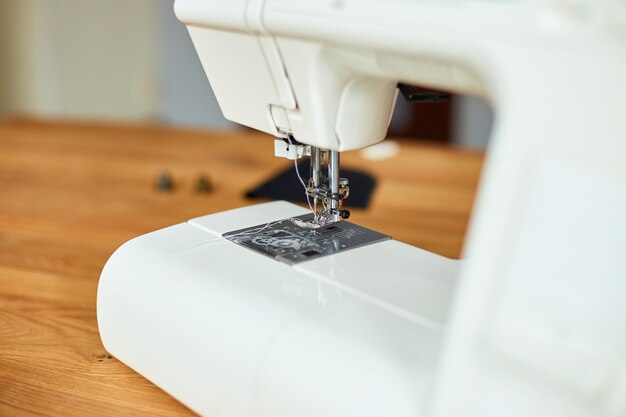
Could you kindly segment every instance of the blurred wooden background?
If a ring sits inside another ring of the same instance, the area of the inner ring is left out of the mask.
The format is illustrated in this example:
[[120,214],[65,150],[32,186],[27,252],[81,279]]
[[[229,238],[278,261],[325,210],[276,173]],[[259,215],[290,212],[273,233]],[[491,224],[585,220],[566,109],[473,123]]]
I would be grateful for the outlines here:
[[[273,157],[273,143],[269,136],[250,132],[177,130],[163,127],[141,127],[85,123],[79,124],[12,120],[0,122],[0,416],[33,416],[188,415],[192,412],[109,355],[101,345],[96,322],[96,291],[100,270],[115,248],[134,236],[202,215],[259,202],[243,198],[244,192],[288,166],[291,162]],[[342,166],[366,170],[379,181],[368,210],[352,209],[352,221],[391,235],[395,239],[450,257],[459,258],[483,158],[480,152],[456,150],[438,144],[401,140],[399,155],[380,161],[367,161],[358,151],[342,154]],[[170,192],[159,192],[155,185],[159,172],[169,171],[176,187]],[[206,195],[194,191],[198,175],[208,175],[215,189]]]

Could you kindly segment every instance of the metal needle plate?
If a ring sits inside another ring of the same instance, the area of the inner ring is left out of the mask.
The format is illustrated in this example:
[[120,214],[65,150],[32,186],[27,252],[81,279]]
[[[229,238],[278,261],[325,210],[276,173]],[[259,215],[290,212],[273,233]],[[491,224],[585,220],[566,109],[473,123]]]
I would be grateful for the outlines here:
[[[224,233],[223,237],[237,244],[277,260],[291,265],[355,248],[390,239],[391,237],[352,223],[344,222],[338,222],[315,229],[298,226],[289,218],[279,221],[255,226]],[[312,220],[313,214],[306,214],[292,218],[307,221]]]

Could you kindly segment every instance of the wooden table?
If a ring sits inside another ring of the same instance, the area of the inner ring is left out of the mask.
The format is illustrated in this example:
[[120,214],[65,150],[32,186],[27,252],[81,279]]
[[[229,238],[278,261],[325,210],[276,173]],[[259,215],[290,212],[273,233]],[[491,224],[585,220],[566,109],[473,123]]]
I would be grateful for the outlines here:
[[[245,191],[288,166],[290,162],[273,157],[273,143],[268,136],[245,131],[229,132],[185,131],[165,128],[41,122],[19,120],[0,122],[0,416],[190,415],[190,411],[108,354],[101,345],[96,322],[96,291],[100,270],[112,252],[129,238],[201,215],[256,203],[243,197]],[[357,151],[342,154],[342,166],[364,169],[376,177],[379,183],[368,210],[352,210],[351,220],[422,248],[451,257],[459,257],[483,155],[416,142],[400,141],[400,155],[376,163],[363,159]],[[157,174],[165,169],[172,174],[176,187],[171,193],[158,192],[155,188]],[[207,174],[214,184],[215,190],[207,195],[193,192],[197,175]]]

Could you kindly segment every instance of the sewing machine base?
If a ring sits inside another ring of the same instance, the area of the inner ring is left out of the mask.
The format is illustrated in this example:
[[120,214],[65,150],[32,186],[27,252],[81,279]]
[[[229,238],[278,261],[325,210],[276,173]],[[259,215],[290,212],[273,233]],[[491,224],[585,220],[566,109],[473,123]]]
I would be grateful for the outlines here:
[[390,239],[292,265],[280,262],[224,239],[222,233],[306,213],[305,209],[286,202],[272,202],[202,217],[133,239],[119,248],[105,266],[98,289],[98,327],[106,350],[201,415],[234,416],[413,416],[423,415],[425,400],[437,369],[450,301],[456,286],[457,262]]

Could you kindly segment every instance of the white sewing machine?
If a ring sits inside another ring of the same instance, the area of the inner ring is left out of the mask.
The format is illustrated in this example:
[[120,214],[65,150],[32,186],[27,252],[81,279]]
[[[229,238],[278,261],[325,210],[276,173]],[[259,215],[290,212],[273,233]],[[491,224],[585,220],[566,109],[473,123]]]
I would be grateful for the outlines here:
[[[136,238],[122,246],[105,265],[98,292],[98,321],[104,345],[112,354],[200,414],[215,416],[413,416],[589,416],[626,416],[626,34],[626,3],[622,1],[366,0],[176,0],[176,15],[186,24],[225,117],[276,136],[276,154],[293,158],[310,155],[313,167],[305,187],[318,213],[314,219],[308,209],[278,201],[202,217]],[[340,179],[339,152],[366,147],[384,139],[399,82],[485,97],[495,108],[496,120],[462,261],[455,261],[400,243],[342,220],[348,184]]]

